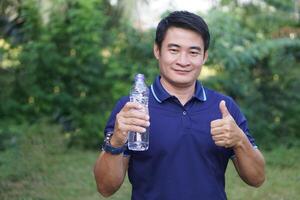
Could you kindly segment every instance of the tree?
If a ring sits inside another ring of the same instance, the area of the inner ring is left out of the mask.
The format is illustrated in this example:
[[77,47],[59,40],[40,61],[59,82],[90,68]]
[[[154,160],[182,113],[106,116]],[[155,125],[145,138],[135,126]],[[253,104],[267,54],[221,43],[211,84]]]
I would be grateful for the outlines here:
[[[122,13],[118,7],[114,7],[107,1],[98,1],[70,0],[56,1],[49,5],[46,21],[41,10],[40,4],[35,0],[21,2],[18,15],[25,22],[20,29],[23,38],[18,44],[20,51],[16,59],[19,63],[16,67],[11,66],[8,73],[14,79],[5,86],[9,91],[9,95],[3,96],[4,103],[1,105],[0,112],[4,121],[9,120],[23,122],[35,123],[41,118],[46,117],[63,126],[66,134],[71,136],[71,144],[80,144],[84,146],[95,146],[102,142],[102,131],[112,108],[117,99],[128,93],[134,73],[138,70],[149,74],[154,70],[148,65],[153,65],[153,61],[149,61],[152,56],[150,35],[144,34],[122,22]],[[3,81],[7,74],[2,73]],[[9,42],[9,37],[4,41]]]
[[[299,90],[299,81],[296,77],[300,75],[299,54],[300,50],[299,29],[299,23],[293,19],[292,1],[282,3],[276,7],[275,1],[264,1],[266,2],[244,4],[237,6],[228,2],[223,1],[223,5],[227,8],[216,11],[208,16],[213,35],[212,48],[211,48],[209,65],[219,73],[216,76],[207,81],[208,84],[234,97],[244,110],[249,120],[250,127],[258,140],[264,142],[266,147],[273,145],[269,141],[280,144],[284,143],[287,144],[293,143],[293,138],[299,138],[298,130],[299,126],[296,122],[298,118],[296,113],[300,113],[298,104],[300,97],[297,91]],[[221,11],[227,9],[228,12]]]

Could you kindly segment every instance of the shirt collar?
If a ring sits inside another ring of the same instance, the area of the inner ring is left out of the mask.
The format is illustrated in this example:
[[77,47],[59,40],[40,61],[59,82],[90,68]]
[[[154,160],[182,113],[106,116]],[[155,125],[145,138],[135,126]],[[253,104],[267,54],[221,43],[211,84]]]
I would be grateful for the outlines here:
[[[157,76],[154,82],[151,86],[151,91],[155,99],[160,103],[161,103],[167,99],[171,97],[172,97],[163,87],[160,81],[160,76]],[[200,81],[196,80],[195,92],[193,96],[193,97],[201,101],[206,101],[207,97],[206,96],[205,90],[200,82]]]

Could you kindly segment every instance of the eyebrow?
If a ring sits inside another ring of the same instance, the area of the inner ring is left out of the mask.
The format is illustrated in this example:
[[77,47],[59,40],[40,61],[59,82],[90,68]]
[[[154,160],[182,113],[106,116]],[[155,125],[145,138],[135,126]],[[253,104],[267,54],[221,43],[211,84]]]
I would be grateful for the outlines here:
[[167,45],[170,49],[170,47],[175,47],[180,48],[180,45],[172,43],[171,43]]
[[[180,45],[172,43],[171,43],[167,45],[169,49],[170,48],[173,47],[180,48]],[[193,46],[189,47],[189,49],[193,49],[196,50],[201,51],[201,48],[198,46]]]
[[194,49],[200,51],[201,51],[201,48],[198,46],[191,46],[190,49]]

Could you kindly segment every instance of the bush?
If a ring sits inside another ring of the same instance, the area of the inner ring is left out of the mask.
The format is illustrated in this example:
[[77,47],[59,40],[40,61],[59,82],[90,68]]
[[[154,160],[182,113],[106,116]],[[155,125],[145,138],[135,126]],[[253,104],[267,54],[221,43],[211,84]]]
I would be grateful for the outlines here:
[[22,41],[13,47],[21,50],[16,59],[19,64],[10,68],[4,75],[0,74],[0,83],[5,83],[5,95],[0,95],[4,103],[0,107],[0,119],[24,122],[35,123],[39,118],[44,117],[50,118],[63,126],[64,130],[70,134],[70,145],[78,145],[86,147],[95,147],[101,143],[103,138],[102,131],[112,108],[117,100],[123,95],[127,95],[135,73],[140,72],[145,73],[148,81],[152,81],[156,70],[155,63],[152,59],[152,44],[151,35],[141,33],[126,24],[120,24],[121,20],[118,9],[113,7],[106,1],[65,0],[59,1],[53,1],[46,14],[41,12],[38,1],[34,0],[20,2],[20,15],[25,23],[21,26]]
[[1,173],[0,175],[0,179],[17,180],[23,179],[32,175],[36,173],[40,173],[44,171],[48,165],[51,165],[47,159],[48,155],[62,154],[66,150],[67,138],[62,135],[62,130],[60,126],[50,124],[46,121],[42,121],[34,125],[27,125],[25,124],[17,126],[15,125],[11,130],[10,142],[7,142],[11,145],[7,145],[5,150],[0,152],[0,169]]
[[[112,6],[108,0],[72,0],[57,0],[51,1],[46,11],[37,0],[28,0],[17,3],[19,25],[7,24],[18,28],[11,37],[0,38],[0,76],[1,92],[0,119],[4,126],[0,131],[0,149],[4,149],[10,139],[10,132],[16,130],[12,127],[7,127],[4,123],[12,124],[35,123],[45,116],[61,126],[70,137],[70,145],[74,145],[94,148],[102,142],[103,136],[102,131],[112,108],[120,97],[128,94],[135,73],[140,72],[146,75],[149,84],[158,73],[156,61],[153,56],[152,47],[154,30],[140,31],[130,26],[122,16],[119,7]],[[277,12],[269,11],[270,7],[260,4],[244,3],[239,6],[232,6],[239,2],[221,1],[225,7],[220,6],[206,16],[212,35],[212,39],[207,66],[217,73],[205,80],[203,84],[233,97],[238,103],[249,120],[250,129],[260,145],[264,143],[269,149],[279,143],[293,145],[291,141],[300,138],[299,131],[299,73],[299,22],[294,22],[289,15],[284,15],[285,9],[293,7],[292,0],[276,5],[271,4]],[[274,1],[264,1],[268,4]]]
[[[262,9],[258,6],[256,7],[250,4],[242,8],[238,7],[232,8],[231,12],[222,11],[211,13],[208,20],[211,25],[212,39],[209,61],[208,65],[217,72],[216,76],[210,78],[205,80],[205,84],[210,86],[229,95],[235,99],[242,109],[249,121],[249,127],[251,132],[256,138],[258,145],[268,148],[276,147],[280,144],[291,146],[295,145],[294,141],[300,139],[299,128],[299,111],[300,107],[298,102],[300,101],[299,88],[300,83],[298,78],[300,74],[299,62],[300,42],[299,37],[292,38],[288,35],[274,38],[275,33],[281,31],[281,21],[275,26],[269,28],[273,30],[266,31],[264,21],[259,20],[269,20],[270,17],[276,18],[276,16],[265,16]],[[289,23],[285,23],[285,25],[295,26],[291,20],[285,18]],[[258,11],[260,14],[260,19],[257,18]],[[252,31],[254,23],[256,31]],[[291,32],[292,35],[294,28],[290,28]],[[236,35],[236,30],[240,31]]]

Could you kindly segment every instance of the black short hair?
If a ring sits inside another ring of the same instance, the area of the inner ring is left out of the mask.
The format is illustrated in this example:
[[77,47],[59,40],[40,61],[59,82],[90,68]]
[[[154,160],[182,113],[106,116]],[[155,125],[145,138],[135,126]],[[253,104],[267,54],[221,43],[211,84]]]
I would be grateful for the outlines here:
[[157,27],[156,32],[155,42],[158,46],[160,50],[163,41],[165,37],[167,30],[171,27],[175,27],[187,29],[197,32],[202,38],[204,43],[204,51],[206,51],[209,47],[210,39],[210,35],[208,27],[205,21],[199,16],[193,13],[191,13],[187,11],[174,11],[160,21]]

